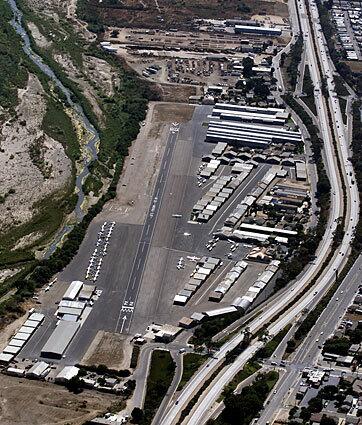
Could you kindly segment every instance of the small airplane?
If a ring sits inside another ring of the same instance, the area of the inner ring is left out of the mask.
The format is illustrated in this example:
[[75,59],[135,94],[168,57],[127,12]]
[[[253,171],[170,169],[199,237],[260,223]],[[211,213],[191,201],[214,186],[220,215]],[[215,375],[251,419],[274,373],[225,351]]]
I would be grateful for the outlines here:
[[201,259],[200,257],[192,256],[187,256],[187,259],[193,262],[196,262]]

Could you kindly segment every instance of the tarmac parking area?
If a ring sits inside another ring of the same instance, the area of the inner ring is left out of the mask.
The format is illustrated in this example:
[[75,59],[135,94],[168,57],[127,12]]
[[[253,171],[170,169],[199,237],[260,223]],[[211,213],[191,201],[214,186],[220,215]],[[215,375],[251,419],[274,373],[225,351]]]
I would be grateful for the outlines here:
[[[265,268],[263,264],[250,262],[247,269],[219,303],[209,301],[208,296],[236,261],[243,259],[252,246],[241,243],[231,259],[227,257],[230,247],[226,241],[219,241],[210,253],[205,246],[215,230],[221,227],[235,205],[253,189],[266,173],[270,165],[261,164],[251,172],[247,180],[237,189],[233,195],[206,224],[190,222],[192,206],[205,192],[215,179],[208,181],[199,188],[196,174],[202,157],[210,153],[215,145],[204,142],[207,127],[205,123],[212,108],[208,106],[197,106],[194,110],[192,119],[183,123],[170,124],[167,131],[158,131],[159,137],[166,138],[158,143],[162,150],[153,151],[160,157],[156,163],[151,161],[152,173],[145,169],[145,175],[152,176],[152,183],[148,180],[141,186],[143,170],[141,165],[148,167],[144,155],[141,164],[137,164],[137,155],[131,157],[119,185],[121,208],[117,209],[117,203],[113,200],[92,222],[76,256],[59,276],[56,284],[46,293],[40,294],[41,310],[46,316],[43,324],[21,351],[19,357],[39,359],[41,349],[55,328],[57,319],[54,314],[57,308],[56,302],[60,300],[70,282],[76,280],[95,284],[102,293],[89,310],[79,330],[70,344],[61,363],[72,364],[80,362],[99,331],[122,334],[143,333],[150,323],[166,323],[176,325],[182,316],[189,316],[196,311],[200,312],[230,305],[233,299],[246,292],[250,285]],[[189,260],[186,256],[214,256],[221,259],[223,266],[215,270],[184,307],[173,305],[173,298],[187,281],[196,263]],[[101,226],[104,220],[115,221],[114,227],[98,278],[95,282],[84,279],[90,258],[95,248]],[[215,175],[230,174],[230,168],[221,165]],[[185,269],[178,270],[176,265],[182,256],[185,261]],[[129,172],[129,168],[140,175],[134,183]],[[126,213],[124,207],[132,198],[136,202]],[[145,122],[144,132],[148,131],[149,121]],[[137,183],[140,191],[137,196]],[[133,193],[130,199],[128,190]]]

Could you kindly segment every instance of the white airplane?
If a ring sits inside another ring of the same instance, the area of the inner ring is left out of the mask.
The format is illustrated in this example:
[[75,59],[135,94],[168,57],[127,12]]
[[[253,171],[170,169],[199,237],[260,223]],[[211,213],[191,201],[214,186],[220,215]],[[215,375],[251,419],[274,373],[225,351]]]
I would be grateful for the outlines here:
[[193,262],[196,262],[201,259],[200,257],[192,256],[187,256],[187,259]]

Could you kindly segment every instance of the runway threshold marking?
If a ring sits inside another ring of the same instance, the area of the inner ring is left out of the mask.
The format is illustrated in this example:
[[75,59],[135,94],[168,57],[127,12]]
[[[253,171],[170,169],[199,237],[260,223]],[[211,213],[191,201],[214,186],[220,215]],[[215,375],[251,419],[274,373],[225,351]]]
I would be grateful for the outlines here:
[[125,323],[127,319],[127,318],[126,314],[122,319],[122,324],[121,326],[120,333],[122,333]]

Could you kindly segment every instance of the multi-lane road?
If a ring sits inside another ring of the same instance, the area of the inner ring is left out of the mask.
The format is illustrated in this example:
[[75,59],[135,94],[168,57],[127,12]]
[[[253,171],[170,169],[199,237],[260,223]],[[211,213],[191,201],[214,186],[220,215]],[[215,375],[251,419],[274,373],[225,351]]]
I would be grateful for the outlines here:
[[[291,361],[287,363],[286,372],[281,378],[275,387],[276,394],[269,398],[269,402],[266,406],[259,419],[258,424],[265,425],[273,420],[287,400],[291,389],[296,388],[302,370],[306,367],[316,365],[321,351],[320,348],[328,338],[332,335],[342,318],[349,305],[351,304],[361,282],[360,276],[362,265],[362,257],[359,257],[341,284],[339,290],[331,300],[326,308],[318,319],[315,325],[295,353]],[[272,359],[278,362],[278,358]]]
[[[330,215],[326,231],[317,252],[316,260],[283,298],[249,324],[250,331],[254,332],[272,319],[286,306],[298,299],[298,303],[282,315],[268,327],[269,334],[274,335],[282,329],[296,317],[304,308],[313,308],[335,279],[336,273],[341,270],[347,260],[354,231],[359,216],[359,201],[357,188],[354,182],[354,173],[352,165],[349,160],[349,155],[346,137],[346,130],[343,123],[338,101],[333,102],[329,98],[329,106],[332,118],[328,114],[328,107],[321,90],[320,83],[322,77],[326,76],[329,90],[335,89],[327,53],[319,30],[318,11],[314,4],[310,3],[310,12],[313,17],[315,40],[318,46],[316,50],[304,1],[298,1],[298,7],[304,40],[311,71],[311,77],[316,88],[315,93],[315,98],[323,141],[326,160],[326,165],[332,188]],[[242,336],[238,335],[222,346],[216,358],[209,360],[199,371],[180,394],[176,403],[169,405],[163,417],[162,424],[171,425],[177,421],[182,411],[214,370],[221,365],[227,352],[241,341]],[[186,418],[185,423],[194,424],[201,424],[206,422],[210,416],[210,409],[224,387],[230,380],[229,372],[218,375],[199,399],[190,415]],[[343,240],[326,267],[322,264],[328,257],[339,218],[345,216]],[[237,358],[232,367],[234,373],[241,369],[248,359],[256,352],[260,345],[260,341],[255,341]],[[314,286],[302,297],[297,296],[318,272],[320,276]],[[337,159],[335,149],[334,140],[337,145]],[[346,189],[344,194],[342,180]],[[320,70],[318,60],[322,65]],[[341,166],[339,171],[338,160]]]

